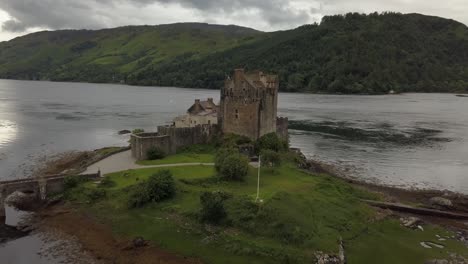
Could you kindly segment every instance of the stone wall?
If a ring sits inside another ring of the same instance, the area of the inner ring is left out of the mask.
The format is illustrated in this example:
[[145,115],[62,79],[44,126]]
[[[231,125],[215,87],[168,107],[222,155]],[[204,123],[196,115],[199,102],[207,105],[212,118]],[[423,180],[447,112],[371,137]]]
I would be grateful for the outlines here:
[[138,160],[147,160],[147,153],[150,148],[156,147],[168,154],[176,152],[172,149],[170,137],[166,135],[161,135],[158,133],[141,133],[137,134],[132,134],[130,142],[131,144],[132,157],[136,158]]
[[278,117],[276,120],[276,132],[278,136],[285,140],[289,140],[288,127],[288,118],[282,117]]
[[167,154],[175,154],[178,149],[195,144],[200,144],[209,143],[214,137],[218,136],[219,130],[217,125],[202,125],[194,127],[184,127],[180,128],[172,126],[158,126],[158,133],[149,133],[131,134],[131,142],[132,156],[138,160],[143,160],[147,159],[147,151],[152,148],[155,147],[159,148]]

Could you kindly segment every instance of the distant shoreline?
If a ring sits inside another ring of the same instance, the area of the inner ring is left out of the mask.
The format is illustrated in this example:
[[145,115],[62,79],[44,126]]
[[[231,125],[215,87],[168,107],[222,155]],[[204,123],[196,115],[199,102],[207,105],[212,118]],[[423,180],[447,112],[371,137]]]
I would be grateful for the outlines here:
[[[214,90],[215,91],[220,89],[203,88],[199,87],[188,87],[166,86],[138,85],[134,85],[125,83],[111,82],[97,82],[75,81],[64,81],[42,80],[18,79],[12,79],[0,78],[0,80],[11,81],[39,82],[61,83],[80,84],[93,84],[100,85],[98,84],[109,85],[116,85],[134,87],[151,87],[158,88],[162,87],[167,88],[187,89],[191,89]],[[300,91],[296,92],[286,91],[280,91],[280,93],[287,94],[287,93],[296,94],[305,94],[328,95],[332,95],[355,96],[378,96],[393,95],[418,94],[452,94],[459,97],[468,97],[468,92],[406,92],[390,94],[390,93],[373,94],[365,93],[328,93],[320,92]]]

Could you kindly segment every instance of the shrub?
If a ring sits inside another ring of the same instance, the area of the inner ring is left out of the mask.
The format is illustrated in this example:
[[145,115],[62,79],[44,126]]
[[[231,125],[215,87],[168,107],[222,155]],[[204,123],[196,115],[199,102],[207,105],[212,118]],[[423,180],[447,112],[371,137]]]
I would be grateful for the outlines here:
[[268,166],[271,167],[277,167],[281,165],[281,155],[277,152],[267,149],[261,151],[261,159],[262,165]]
[[173,197],[175,194],[175,184],[174,180],[170,171],[166,170],[162,170],[149,177],[149,179],[145,181],[141,182],[136,185],[130,190],[130,194],[128,202],[129,208],[140,207],[150,202],[157,202]]
[[228,180],[235,180],[240,181],[244,179],[248,172],[248,158],[238,153],[234,153],[229,155],[225,157],[220,165],[219,174],[223,179]]
[[215,169],[219,172],[221,169],[221,167],[226,157],[232,154],[240,153],[234,148],[222,148],[216,152],[215,159]]
[[200,197],[200,201],[202,206],[200,214],[201,221],[216,224],[220,223],[226,218],[227,214],[224,205],[225,200],[229,198],[229,195],[223,192],[204,192]]
[[288,149],[288,142],[278,137],[279,136],[275,133],[270,133],[265,135],[258,139],[255,145],[257,153],[261,153],[262,150],[271,150],[277,152],[279,152],[284,151]]
[[81,183],[87,181],[87,179],[78,175],[74,175],[72,176],[66,176],[64,179],[64,188],[65,190],[70,189],[76,187]]
[[104,177],[101,181],[98,187],[103,188],[110,188],[115,186],[116,184],[113,180],[108,177]]
[[86,191],[85,194],[88,199],[89,202],[94,202],[105,197],[106,197],[107,194],[105,190],[101,189],[90,189]]
[[155,147],[151,147],[147,152],[147,159],[150,160],[156,160],[161,159],[165,157],[165,152],[160,149],[161,148]]
[[132,132],[133,134],[137,134],[145,132],[144,129],[133,129]]

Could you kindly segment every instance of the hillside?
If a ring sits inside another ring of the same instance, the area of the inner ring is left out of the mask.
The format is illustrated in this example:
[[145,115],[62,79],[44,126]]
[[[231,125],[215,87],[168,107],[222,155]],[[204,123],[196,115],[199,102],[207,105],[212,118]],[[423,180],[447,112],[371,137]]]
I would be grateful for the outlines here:
[[115,82],[121,81],[127,74],[137,72],[149,67],[173,60],[181,56],[194,59],[216,51],[228,49],[250,41],[263,33],[252,29],[235,26],[224,26],[199,23],[180,23],[171,25],[149,26],[131,26],[93,31],[89,30],[64,30],[49,32],[38,32],[6,42],[0,43],[0,77],[18,79],[43,79],[59,81]]
[[128,84],[212,88],[219,88],[226,74],[234,68],[260,69],[279,74],[282,91],[301,91],[327,93],[346,93],[379,94],[394,90],[398,92],[468,92],[468,27],[456,21],[416,14],[375,13],[370,15],[352,14],[324,17],[320,25],[306,25],[292,30],[264,33],[250,29],[233,26],[216,26],[204,24],[179,24],[159,26],[128,27],[96,31],[63,31],[36,33],[0,44],[0,77],[5,78],[103,82],[115,82],[123,80]]

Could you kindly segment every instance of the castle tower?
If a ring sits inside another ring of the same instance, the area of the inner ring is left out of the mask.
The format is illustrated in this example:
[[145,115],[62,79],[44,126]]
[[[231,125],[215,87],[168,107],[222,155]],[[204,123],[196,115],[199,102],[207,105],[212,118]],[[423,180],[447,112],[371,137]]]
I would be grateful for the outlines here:
[[226,79],[224,87],[221,90],[220,108],[218,118],[218,123],[225,134],[231,133],[246,136],[255,140],[264,135],[269,133],[276,132],[276,127],[278,91],[279,83],[276,75],[266,75],[259,71],[250,73],[245,73],[243,69],[236,69],[233,76]]

